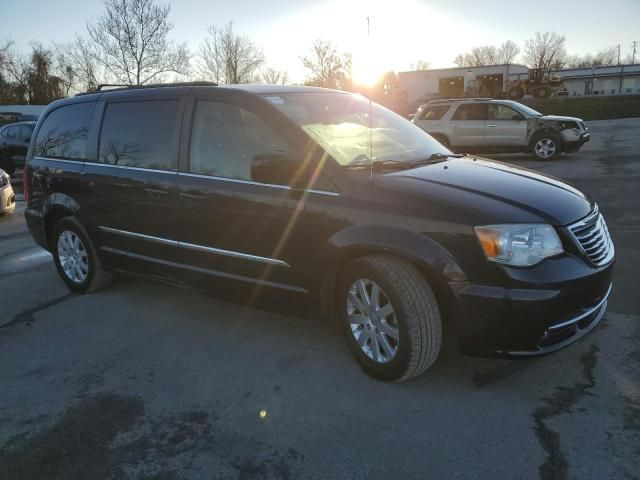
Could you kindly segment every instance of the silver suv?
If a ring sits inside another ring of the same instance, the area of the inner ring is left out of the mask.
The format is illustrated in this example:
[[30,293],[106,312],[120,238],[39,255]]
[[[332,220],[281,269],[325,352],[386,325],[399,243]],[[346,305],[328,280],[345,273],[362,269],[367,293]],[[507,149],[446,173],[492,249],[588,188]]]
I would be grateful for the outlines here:
[[570,153],[578,151],[590,136],[582,119],[571,117],[544,115],[518,102],[507,100],[464,98],[466,99],[435,100],[419,107],[412,121],[441,142],[454,150],[472,153],[487,152],[501,153],[508,152],[520,152],[531,153],[535,159],[550,160],[556,158],[561,152]]

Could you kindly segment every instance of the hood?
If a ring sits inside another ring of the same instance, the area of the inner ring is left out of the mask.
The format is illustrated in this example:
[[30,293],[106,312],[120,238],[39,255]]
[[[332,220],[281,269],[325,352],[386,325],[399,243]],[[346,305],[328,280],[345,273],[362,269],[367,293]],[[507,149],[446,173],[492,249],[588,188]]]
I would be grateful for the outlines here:
[[585,216],[591,211],[593,204],[582,192],[556,178],[515,166],[479,158],[466,157],[458,159],[454,159],[409,170],[404,170],[380,175],[376,178],[384,185],[415,194],[421,194],[443,204],[455,205],[457,211],[462,207],[481,214],[482,221],[489,221],[494,223],[543,222],[559,225],[567,225]]
[[552,115],[544,115],[542,116],[537,118],[542,121],[568,121],[583,122],[583,120],[579,118],[575,117],[564,116]]

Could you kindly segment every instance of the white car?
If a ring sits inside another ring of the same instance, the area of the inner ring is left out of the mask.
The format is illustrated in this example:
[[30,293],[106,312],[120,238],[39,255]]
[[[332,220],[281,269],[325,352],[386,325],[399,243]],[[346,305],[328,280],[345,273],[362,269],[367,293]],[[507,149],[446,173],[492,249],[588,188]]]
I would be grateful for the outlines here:
[[0,214],[5,214],[12,213],[15,209],[15,195],[12,188],[9,175],[0,168]]
[[561,152],[570,153],[578,151],[585,142],[589,141],[590,136],[582,119],[572,117],[544,115],[518,102],[507,100],[464,98],[466,99],[435,100],[419,107],[411,121],[453,150],[469,153],[491,152],[495,153],[516,152],[531,153],[537,160],[550,160],[556,158]]

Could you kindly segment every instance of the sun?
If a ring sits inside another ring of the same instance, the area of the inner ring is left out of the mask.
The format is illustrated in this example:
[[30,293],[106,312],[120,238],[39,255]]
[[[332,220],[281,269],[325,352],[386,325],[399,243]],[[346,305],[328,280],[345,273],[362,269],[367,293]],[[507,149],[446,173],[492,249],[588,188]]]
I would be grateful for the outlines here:
[[382,77],[384,73],[384,65],[380,64],[377,64],[369,59],[369,55],[363,55],[364,58],[359,58],[354,56],[352,70],[352,77],[355,84],[365,86],[372,86],[378,82]]

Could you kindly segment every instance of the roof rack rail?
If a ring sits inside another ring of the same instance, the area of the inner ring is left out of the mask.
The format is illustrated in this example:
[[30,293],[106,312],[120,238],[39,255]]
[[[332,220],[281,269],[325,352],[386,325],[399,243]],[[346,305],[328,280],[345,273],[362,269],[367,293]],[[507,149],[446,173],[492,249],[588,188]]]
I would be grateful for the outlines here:
[[450,97],[452,98],[448,98],[434,99],[427,102],[428,103],[447,102],[456,101],[481,101],[494,100],[494,98],[488,97]]
[[162,83],[154,84],[137,85],[117,84],[100,84],[93,90],[91,90],[77,94],[76,96],[84,95],[102,92],[121,91],[137,89],[157,88],[191,86],[218,86],[218,84],[214,82],[204,81],[195,81],[191,82]]

